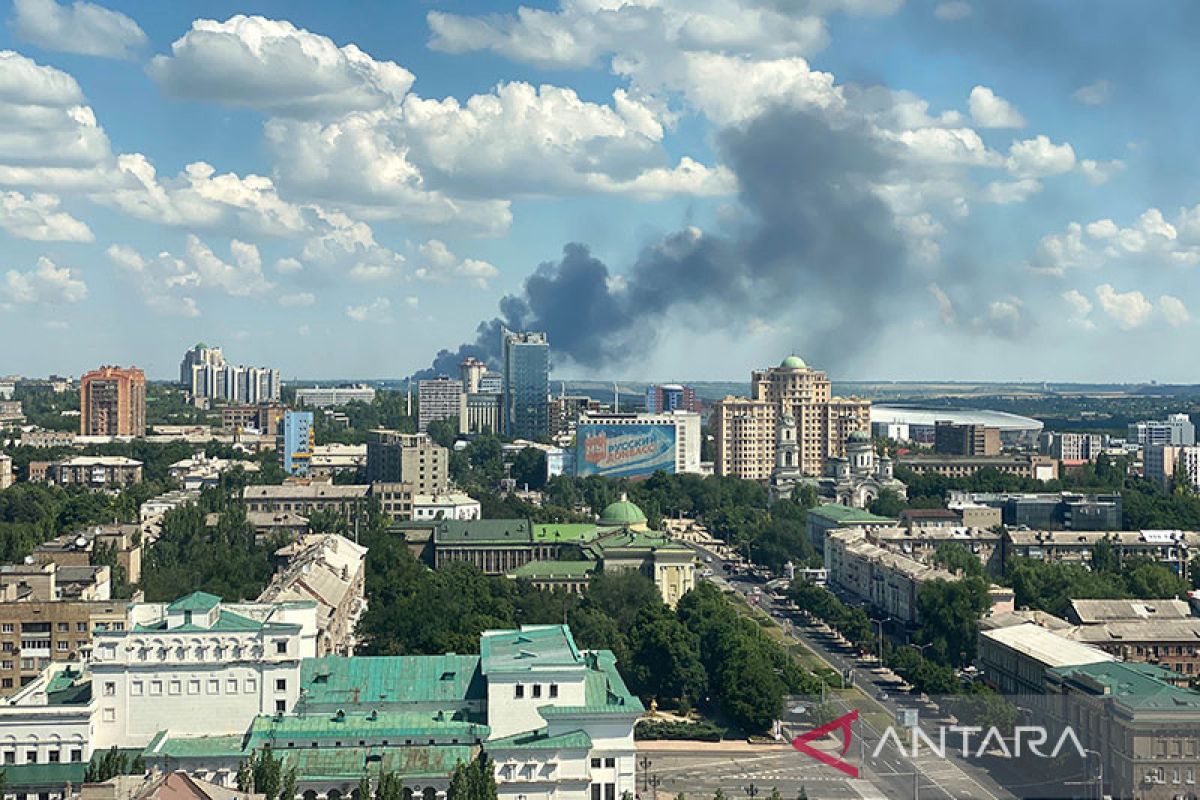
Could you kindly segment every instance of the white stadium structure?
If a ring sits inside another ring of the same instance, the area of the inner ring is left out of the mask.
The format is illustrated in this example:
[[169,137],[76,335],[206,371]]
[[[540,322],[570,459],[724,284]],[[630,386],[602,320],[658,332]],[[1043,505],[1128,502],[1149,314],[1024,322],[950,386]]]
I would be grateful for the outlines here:
[[877,405],[871,405],[872,434],[876,436],[884,436],[898,440],[921,442],[933,442],[935,422],[947,421],[959,424],[974,424],[998,428],[1005,444],[1033,444],[1044,427],[1041,421],[1010,413],[991,410],[957,410]]

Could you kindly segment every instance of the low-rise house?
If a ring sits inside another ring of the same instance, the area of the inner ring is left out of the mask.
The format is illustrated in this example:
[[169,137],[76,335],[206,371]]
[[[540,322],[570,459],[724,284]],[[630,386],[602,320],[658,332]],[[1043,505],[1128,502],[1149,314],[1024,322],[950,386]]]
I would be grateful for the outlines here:
[[462,492],[449,492],[442,494],[413,494],[411,504],[411,518],[416,521],[441,519],[462,520],[481,519],[481,503]]
[[344,485],[315,481],[296,481],[278,485],[257,485],[247,486],[243,489],[242,498],[248,512],[267,512],[271,513],[292,512],[308,517],[318,511],[330,511],[350,519],[364,513],[371,487],[366,485]]
[[235,468],[239,468],[248,473],[256,473],[260,471],[260,465],[253,461],[229,459],[208,456],[203,453],[197,453],[173,463],[168,468],[168,476],[186,490],[200,490],[219,486],[221,475]]
[[133,524],[114,524],[93,526],[48,540],[35,547],[31,556],[39,563],[53,563],[63,567],[75,567],[98,566],[110,560],[123,571],[125,583],[140,584],[143,552],[141,526]]
[[823,552],[826,536],[831,531],[850,528],[870,528],[884,526],[895,526],[896,520],[876,515],[865,510],[838,504],[826,504],[808,510],[805,515],[806,534],[818,552]]
[[1067,639],[1031,622],[1024,622],[1016,625],[979,631],[977,664],[989,684],[1002,694],[1021,696],[1045,693],[1047,669],[1058,667],[1115,661],[1115,657],[1095,647]]
[[1179,575],[1186,575],[1189,562],[1200,550],[1200,532],[1174,530],[1107,531],[1023,530],[1006,529],[1003,541],[1003,561],[1006,566],[1014,558],[1020,557],[1038,560],[1090,564],[1093,551],[1097,544],[1104,542],[1110,544],[1118,558],[1144,557],[1167,566]]

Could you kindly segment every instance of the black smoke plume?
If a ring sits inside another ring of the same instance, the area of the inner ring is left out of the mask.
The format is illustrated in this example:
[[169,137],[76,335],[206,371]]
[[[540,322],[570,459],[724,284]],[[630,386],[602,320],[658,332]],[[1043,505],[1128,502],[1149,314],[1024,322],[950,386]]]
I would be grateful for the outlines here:
[[677,315],[698,329],[724,328],[736,330],[755,317],[786,327],[807,356],[821,364],[853,356],[879,331],[895,289],[903,284],[909,254],[892,212],[871,188],[882,180],[890,162],[868,131],[853,125],[834,125],[817,114],[776,107],[742,126],[724,130],[718,139],[723,160],[737,175],[742,218],[715,236],[687,227],[645,248],[631,266],[617,276],[582,243],[567,243],[559,260],[542,263],[524,283],[522,294],[503,297],[498,318],[479,323],[475,341],[438,353],[431,368],[417,375],[455,374],[463,357],[472,356],[497,364],[501,328],[546,331],[557,364],[567,360],[586,367],[603,367],[640,357],[653,346],[665,317]]

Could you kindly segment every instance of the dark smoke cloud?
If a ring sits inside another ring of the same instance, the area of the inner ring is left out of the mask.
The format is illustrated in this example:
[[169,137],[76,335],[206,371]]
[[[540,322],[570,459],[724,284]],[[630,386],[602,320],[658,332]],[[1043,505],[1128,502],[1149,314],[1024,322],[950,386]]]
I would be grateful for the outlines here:
[[854,355],[885,322],[884,305],[903,282],[909,254],[890,209],[870,190],[891,164],[867,131],[854,126],[835,126],[819,115],[778,107],[741,126],[723,131],[719,140],[723,161],[737,174],[743,219],[716,236],[689,228],[669,235],[645,249],[619,278],[582,243],[566,244],[561,260],[542,263],[524,283],[522,294],[503,297],[498,318],[480,323],[475,340],[452,351],[440,351],[431,368],[417,375],[454,374],[463,357],[472,356],[497,364],[501,325],[515,330],[546,330],[557,364],[564,359],[586,367],[601,367],[640,357],[653,346],[663,319],[672,312],[689,314],[693,324],[736,326],[756,316],[776,320],[793,331],[806,355],[821,364]]

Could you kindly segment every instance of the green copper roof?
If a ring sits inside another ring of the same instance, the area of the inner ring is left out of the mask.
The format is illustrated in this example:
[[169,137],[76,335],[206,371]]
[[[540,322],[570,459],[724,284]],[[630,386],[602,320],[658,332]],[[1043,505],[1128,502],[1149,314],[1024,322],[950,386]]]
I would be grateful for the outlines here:
[[838,504],[825,504],[809,510],[805,513],[837,523],[853,522],[858,523],[895,523],[894,519],[874,515],[868,511]]
[[[210,627],[191,623],[178,626],[169,630],[184,633],[212,631],[217,632],[254,632],[263,628],[263,624],[248,617],[228,611],[222,610],[219,614],[216,622]],[[135,631],[163,631],[168,630],[168,623],[165,619],[148,625],[141,625],[135,626]]]
[[793,353],[783,359],[780,365],[781,368],[788,369],[803,369],[807,366],[803,359]]
[[5,790],[45,787],[60,789],[70,782],[75,788],[82,784],[87,764],[81,762],[61,763],[13,764],[4,766]]
[[221,598],[211,594],[197,591],[178,599],[167,606],[170,612],[194,611],[210,611],[221,602]]
[[486,751],[503,750],[590,750],[592,746],[592,741],[585,731],[577,731],[551,736],[550,737],[545,729],[530,733],[523,733],[488,741],[484,745]]
[[676,541],[663,533],[651,531],[635,531],[626,529],[601,537],[589,547],[602,552],[617,549],[654,550],[673,550],[690,553],[691,549],[684,544]]
[[241,734],[218,736],[180,737],[170,737],[167,731],[162,731],[147,745],[142,755],[147,758],[172,758],[176,759],[189,758],[230,758],[241,757],[250,750],[244,746],[245,736]]
[[359,780],[365,771],[375,777],[382,772],[398,772],[402,778],[442,777],[450,774],[459,763],[468,763],[472,757],[472,747],[465,745],[427,745],[393,748],[365,748],[353,747],[331,748],[278,748],[274,751],[282,758],[286,767],[295,767],[299,781],[338,780]]
[[523,672],[535,668],[572,666],[582,663],[583,657],[576,645],[567,625],[527,625],[518,630],[496,630],[483,632],[480,639],[480,659],[483,674]]
[[534,540],[539,543],[557,543],[555,542],[582,544],[592,541],[601,533],[596,525],[588,523],[553,523],[549,524],[535,524],[533,530]]
[[486,738],[490,730],[482,719],[474,720],[465,712],[451,708],[435,712],[323,713],[277,717],[260,715],[253,722],[250,729],[250,748],[254,748],[274,742],[276,749],[289,740],[295,740],[308,747],[312,741],[330,740],[345,741],[348,745],[360,739],[391,739],[395,744],[408,738],[431,737],[461,737],[466,744],[477,738]]
[[647,522],[647,517],[640,507],[626,499],[622,499],[605,507],[600,515],[599,524],[603,526],[622,525],[632,525],[643,524]]
[[527,545],[533,540],[531,524],[528,519],[495,519],[493,520],[448,520],[440,522],[434,530],[433,536],[436,543],[445,544],[472,544],[477,543]]
[[1136,710],[1166,710],[1187,711],[1194,714],[1200,710],[1200,693],[1175,686],[1172,682],[1182,677],[1177,673],[1154,665],[1137,662],[1117,662],[1113,661],[1053,668],[1051,672],[1084,691],[1111,697],[1115,703]]
[[532,561],[512,570],[507,573],[510,577],[519,578],[540,579],[544,580],[582,578],[588,576],[599,567],[595,561],[587,560],[585,561]]
[[479,672],[479,656],[446,654],[426,656],[346,657],[329,656],[302,660],[301,665],[301,685],[305,693],[304,706],[306,711],[349,709],[356,706],[377,707],[380,712],[388,710],[387,706],[422,703],[452,705],[486,697],[486,688]]

